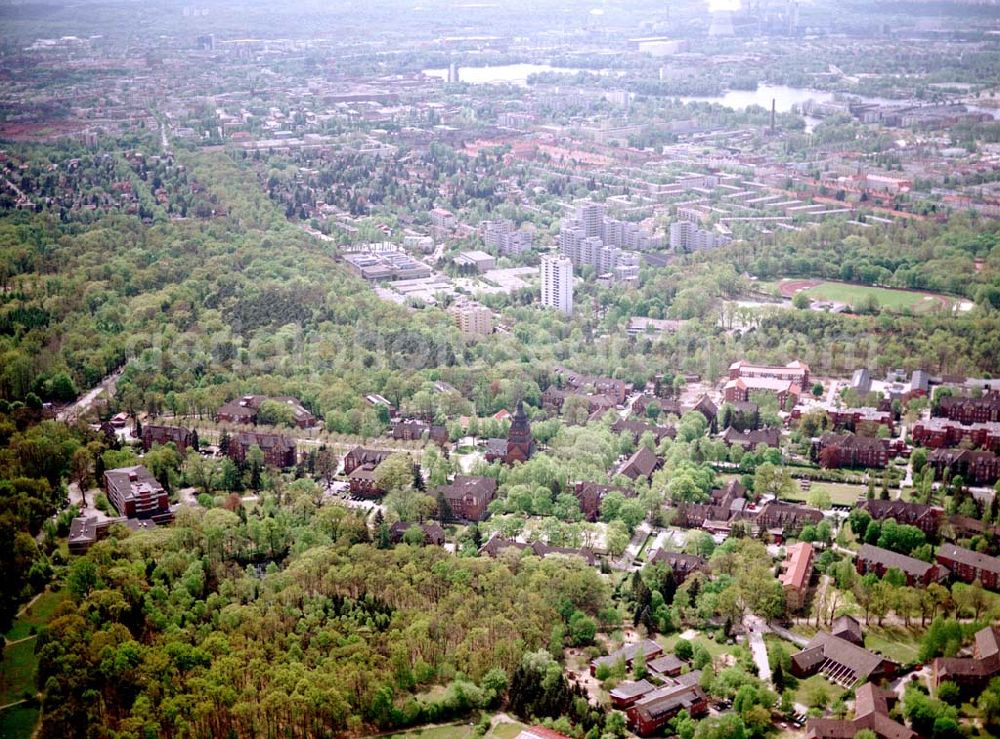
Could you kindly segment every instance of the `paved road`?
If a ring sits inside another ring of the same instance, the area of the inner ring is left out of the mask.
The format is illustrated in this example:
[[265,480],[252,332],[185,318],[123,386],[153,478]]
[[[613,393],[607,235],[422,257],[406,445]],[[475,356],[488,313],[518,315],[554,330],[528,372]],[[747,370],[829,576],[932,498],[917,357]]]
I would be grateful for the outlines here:
[[611,565],[620,570],[633,570],[638,569],[633,563],[646,540],[652,532],[652,529],[648,522],[642,521],[637,528],[630,542],[622,556]]
[[113,396],[119,379],[124,371],[123,367],[105,378],[94,388],[85,394],[72,404],[57,414],[57,420],[69,422],[78,418],[89,410],[99,396],[106,391],[109,396]]
[[766,645],[763,638],[763,634],[767,629],[767,624],[758,616],[748,614],[744,619],[744,625],[746,629],[748,641],[760,678],[767,683],[771,685],[772,675],[769,664]]

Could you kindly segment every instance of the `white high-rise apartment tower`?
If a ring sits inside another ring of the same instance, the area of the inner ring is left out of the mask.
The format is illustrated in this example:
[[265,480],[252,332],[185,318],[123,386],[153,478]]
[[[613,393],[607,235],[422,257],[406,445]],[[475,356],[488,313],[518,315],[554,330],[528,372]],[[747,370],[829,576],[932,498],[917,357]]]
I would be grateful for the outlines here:
[[547,255],[542,257],[540,269],[541,275],[541,306],[558,309],[566,315],[571,315],[573,310],[573,275],[572,262],[563,256]]

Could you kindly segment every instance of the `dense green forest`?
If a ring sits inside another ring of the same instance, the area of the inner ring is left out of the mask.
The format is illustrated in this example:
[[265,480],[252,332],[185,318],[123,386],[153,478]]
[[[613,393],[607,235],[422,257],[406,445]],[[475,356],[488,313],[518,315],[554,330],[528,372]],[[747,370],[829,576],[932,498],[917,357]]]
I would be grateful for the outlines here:
[[[498,703],[526,653],[548,646],[553,627],[580,613],[595,617],[607,604],[608,590],[595,570],[574,561],[458,559],[438,548],[404,546],[382,551],[368,543],[364,521],[330,505],[292,528],[293,552],[281,566],[243,566],[233,555],[253,533],[236,513],[218,509],[183,517],[172,530],[101,543],[69,568],[66,584],[74,599],[51,623],[40,644],[39,686],[44,689],[44,737],[88,736],[87,726],[101,726],[122,736],[191,734],[197,736],[325,736],[370,725],[384,728],[447,718]],[[433,685],[446,685],[446,691],[427,694]]]

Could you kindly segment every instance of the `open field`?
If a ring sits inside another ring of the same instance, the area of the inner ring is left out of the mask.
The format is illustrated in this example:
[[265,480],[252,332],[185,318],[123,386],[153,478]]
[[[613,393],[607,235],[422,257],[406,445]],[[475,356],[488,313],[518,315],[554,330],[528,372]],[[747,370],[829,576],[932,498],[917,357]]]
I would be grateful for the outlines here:
[[918,658],[920,643],[919,619],[916,627],[908,629],[904,627],[885,625],[879,628],[874,620],[870,626],[865,627],[865,646],[869,649],[880,653],[902,663],[916,662]]
[[0,739],[29,739],[33,734],[39,718],[39,709],[22,704],[8,708],[0,712]]
[[777,284],[783,297],[790,298],[799,292],[804,292],[811,299],[844,303],[856,308],[860,306],[870,297],[874,297],[882,308],[895,312],[909,310],[916,314],[925,314],[943,310],[951,311],[964,301],[948,296],[935,293],[869,286],[822,280],[783,279]]
[[15,620],[14,624],[6,636],[7,640],[14,641],[27,637],[37,632],[38,628],[47,623],[61,603],[67,598],[67,593],[60,591],[56,592],[46,591],[40,595],[36,601],[20,616]]
[[[829,492],[832,504],[851,505],[857,502],[858,498],[866,495],[867,490],[866,486],[831,482],[816,482],[811,485],[811,490],[824,490]],[[805,502],[809,496],[808,492],[798,490],[793,495],[783,496],[789,500]]]
[[38,661],[34,652],[36,639],[31,638],[13,644],[7,645],[3,655],[2,670],[0,670],[0,705],[5,705],[23,699],[25,692],[35,693],[34,676]]
[[391,735],[389,739],[450,739],[453,737],[456,739],[463,739],[474,736],[473,728],[473,724],[467,722],[441,726],[436,726],[424,729],[417,728],[410,731]]
[[[388,739],[471,739],[477,735],[474,730],[474,723],[467,721],[424,728],[417,728],[391,735]],[[486,739],[513,739],[527,726],[519,722],[500,720],[492,729],[485,734]]]

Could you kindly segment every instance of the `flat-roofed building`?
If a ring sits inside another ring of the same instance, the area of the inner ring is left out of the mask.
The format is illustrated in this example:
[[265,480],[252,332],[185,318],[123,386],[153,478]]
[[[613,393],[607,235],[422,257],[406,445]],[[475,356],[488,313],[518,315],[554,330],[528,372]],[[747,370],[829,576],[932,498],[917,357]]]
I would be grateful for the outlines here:
[[122,516],[133,518],[150,518],[154,516],[170,516],[169,499],[168,493],[147,468],[141,465],[131,467],[119,468],[106,471],[104,475],[106,492],[109,500]]

